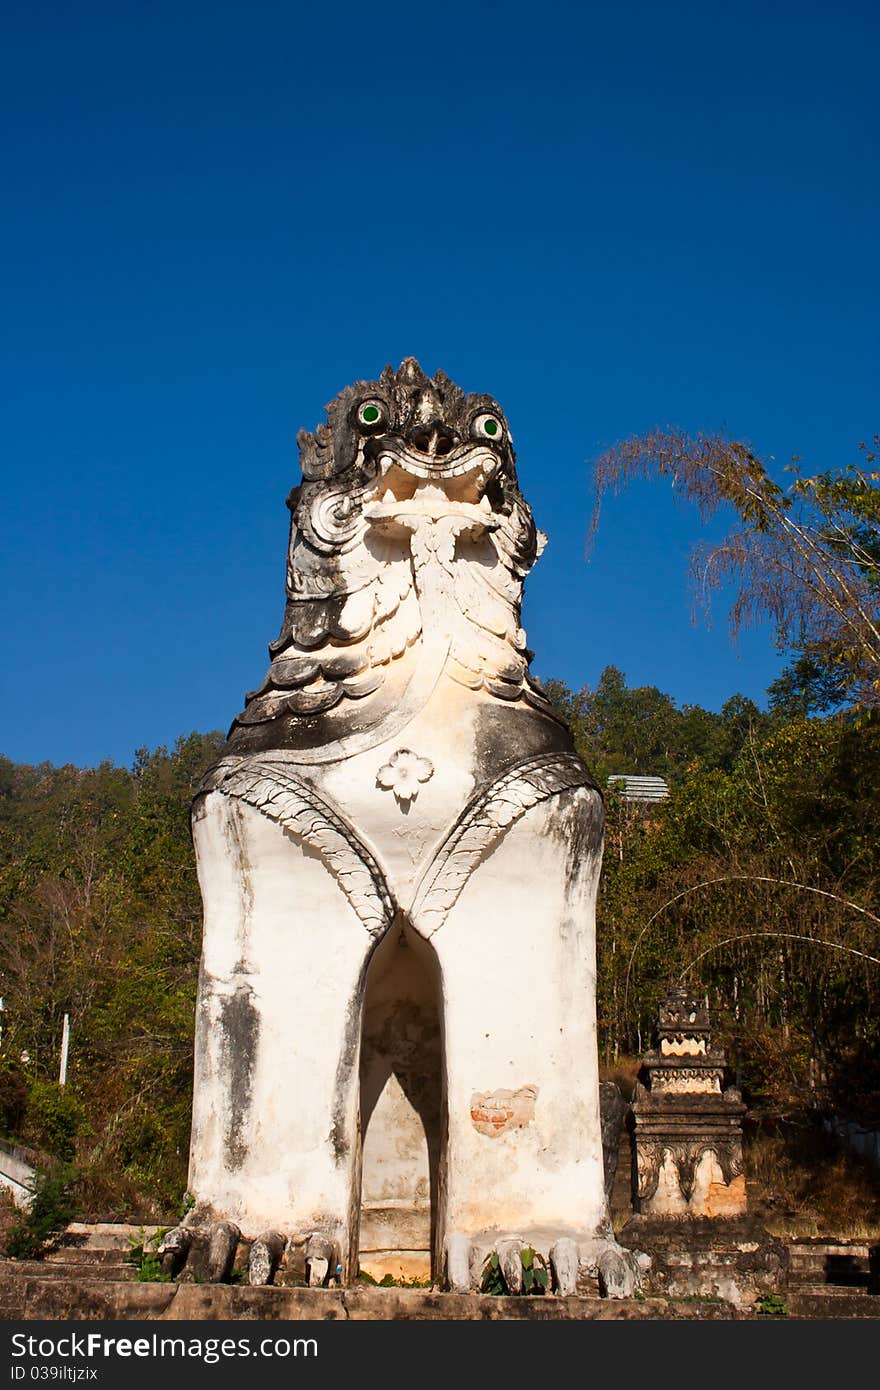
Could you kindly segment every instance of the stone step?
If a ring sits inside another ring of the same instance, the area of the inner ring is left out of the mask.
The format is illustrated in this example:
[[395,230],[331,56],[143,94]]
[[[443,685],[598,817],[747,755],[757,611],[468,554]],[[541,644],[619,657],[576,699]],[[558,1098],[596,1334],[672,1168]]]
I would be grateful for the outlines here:
[[67,1226],[61,1237],[61,1243],[83,1249],[128,1251],[134,1246],[153,1236],[157,1231],[167,1229],[167,1226],[147,1225],[137,1225],[126,1223],[83,1223],[75,1222]]
[[133,1265],[119,1262],[91,1266],[82,1264],[43,1260],[37,1261],[15,1260],[2,1260],[0,1264],[0,1277],[17,1279],[36,1278],[43,1280],[131,1281],[136,1279],[137,1271]]
[[880,1318],[880,1297],[861,1296],[857,1293],[841,1296],[831,1295],[826,1291],[809,1294],[793,1293],[787,1299],[789,1317],[810,1319],[835,1318]]
[[727,1320],[743,1317],[743,1313],[727,1303],[694,1299],[673,1300],[650,1298],[629,1300],[540,1297],[496,1297],[402,1289],[352,1288],[343,1290],[149,1283],[125,1283],[89,1280],[3,1279],[0,1263],[0,1315],[5,1319],[76,1319],[105,1320],[170,1318],[188,1320],[261,1320],[307,1321],[335,1319],[398,1321],[403,1320],[614,1320],[678,1319]]
[[813,1251],[790,1248],[789,1253],[791,1265],[819,1266],[828,1261],[858,1263],[866,1266],[870,1257],[868,1253],[861,1250]]
[[61,1245],[44,1256],[45,1263],[58,1263],[94,1266],[124,1264],[130,1261],[132,1247],[106,1248],[71,1245]]
[[870,1274],[868,1261],[857,1257],[843,1256],[829,1256],[813,1261],[799,1259],[793,1260],[790,1265],[790,1282],[797,1285],[806,1282],[839,1286],[863,1286],[869,1284]]
[[670,1268],[680,1267],[687,1270],[702,1269],[727,1268],[742,1258],[742,1252],[730,1249],[704,1250],[681,1250],[667,1249],[663,1251],[663,1263]]
[[861,1240],[807,1240],[803,1241],[792,1241],[787,1250],[793,1255],[816,1255],[816,1257],[826,1257],[826,1255],[853,1255],[866,1260],[877,1241]]
[[870,1277],[867,1272],[856,1272],[844,1275],[838,1274],[830,1274],[820,1269],[793,1271],[789,1273],[789,1283],[791,1287],[801,1288],[805,1285],[846,1288],[868,1288],[870,1281]]
[[828,1284],[820,1281],[805,1281],[789,1284],[789,1289],[792,1295],[800,1295],[839,1297],[855,1297],[862,1298],[874,1296],[869,1293],[867,1284],[858,1286]]

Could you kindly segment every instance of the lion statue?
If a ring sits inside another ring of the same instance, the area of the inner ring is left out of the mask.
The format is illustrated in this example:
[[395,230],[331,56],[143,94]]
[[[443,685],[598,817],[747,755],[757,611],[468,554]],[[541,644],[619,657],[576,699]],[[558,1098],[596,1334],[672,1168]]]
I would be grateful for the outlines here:
[[354,383],[327,406],[327,423],[298,437],[303,482],[291,492],[285,613],[267,674],[232,724],[224,753],[200,786],[193,805],[193,833],[204,908],[204,941],[198,993],[190,1187],[195,1206],[161,1247],[165,1268],[221,1280],[247,1249],[251,1282],[347,1283],[362,1264],[426,1272],[446,1289],[476,1288],[489,1258],[515,1292],[528,1248],[561,1293],[574,1291],[579,1267],[626,1260],[611,1238],[604,1192],[595,1016],[594,906],[603,842],[603,801],[562,722],[532,677],[520,612],[523,582],[545,542],[519,489],[511,434],[504,413],[490,396],[465,394],[440,371],[431,379],[411,358],[372,381]]

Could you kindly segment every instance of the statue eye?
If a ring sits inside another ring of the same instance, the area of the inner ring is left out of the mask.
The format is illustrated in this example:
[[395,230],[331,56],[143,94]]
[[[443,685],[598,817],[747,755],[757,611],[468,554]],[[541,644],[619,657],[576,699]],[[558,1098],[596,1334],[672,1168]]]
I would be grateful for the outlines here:
[[494,415],[487,413],[483,413],[475,417],[472,426],[472,432],[475,437],[488,439],[497,442],[503,437],[504,430],[501,421]]
[[377,429],[385,423],[387,415],[387,408],[384,402],[378,399],[368,399],[361,403],[357,411],[357,421],[361,427],[370,430]]

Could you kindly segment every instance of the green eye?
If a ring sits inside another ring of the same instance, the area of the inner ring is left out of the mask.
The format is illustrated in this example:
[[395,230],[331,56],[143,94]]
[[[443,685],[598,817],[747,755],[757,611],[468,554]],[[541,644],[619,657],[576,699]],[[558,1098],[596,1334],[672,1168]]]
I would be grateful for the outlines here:
[[359,423],[366,428],[374,428],[385,422],[386,408],[382,401],[373,399],[362,402],[357,411],[357,418]]
[[472,428],[475,437],[481,437],[498,442],[503,436],[503,425],[496,416],[486,413],[477,416],[474,420]]

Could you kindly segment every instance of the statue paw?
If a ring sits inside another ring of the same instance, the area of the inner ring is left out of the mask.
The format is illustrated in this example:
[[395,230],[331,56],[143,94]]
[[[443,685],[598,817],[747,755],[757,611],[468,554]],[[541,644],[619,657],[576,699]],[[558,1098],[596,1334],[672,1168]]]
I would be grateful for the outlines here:
[[183,1223],[166,1233],[158,1249],[158,1255],[163,1273],[186,1282],[222,1283],[228,1280],[231,1273],[240,1236],[239,1228],[230,1221],[217,1221],[204,1225]]
[[642,1277],[651,1264],[650,1257],[641,1252],[630,1250],[620,1246],[616,1242],[608,1241],[598,1255],[597,1266],[600,1295],[609,1298],[631,1298],[642,1292]]
[[163,1274],[170,1278],[176,1278],[186,1262],[192,1240],[192,1230],[185,1225],[181,1224],[165,1232],[158,1247],[157,1254]]
[[561,1237],[552,1246],[549,1253],[553,1284],[553,1291],[560,1296],[573,1295],[577,1292],[577,1284],[579,1265],[579,1254],[577,1242],[572,1237]]
[[251,1286],[264,1286],[272,1284],[276,1272],[280,1264],[286,1248],[285,1236],[273,1229],[258,1236],[251,1246],[248,1259],[248,1281]]
[[307,1238],[305,1250],[306,1281],[309,1288],[326,1287],[331,1279],[335,1279],[339,1263],[339,1254],[336,1244],[327,1236],[321,1233],[314,1233]]
[[445,1244],[445,1281],[448,1289],[453,1292],[467,1293],[479,1283],[472,1275],[472,1262],[473,1252],[471,1238],[462,1232],[453,1232],[447,1236]]

